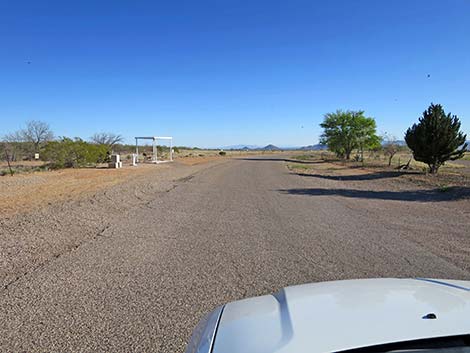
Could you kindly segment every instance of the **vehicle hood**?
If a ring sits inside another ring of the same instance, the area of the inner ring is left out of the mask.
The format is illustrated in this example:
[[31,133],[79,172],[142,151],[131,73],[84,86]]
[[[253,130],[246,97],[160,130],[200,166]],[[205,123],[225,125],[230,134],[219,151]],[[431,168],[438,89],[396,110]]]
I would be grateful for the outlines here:
[[[338,351],[380,344],[426,338],[465,334],[470,334],[470,282],[466,281],[419,279],[363,279],[317,283],[288,287],[275,294],[233,302],[226,305],[221,316],[212,353],[305,353]],[[433,312],[438,318],[426,319],[422,317]]]

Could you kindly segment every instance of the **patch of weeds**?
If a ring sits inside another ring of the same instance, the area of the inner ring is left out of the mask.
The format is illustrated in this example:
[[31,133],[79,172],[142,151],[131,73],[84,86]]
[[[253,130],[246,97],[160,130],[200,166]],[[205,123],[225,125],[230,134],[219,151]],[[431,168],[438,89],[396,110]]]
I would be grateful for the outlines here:
[[448,185],[441,185],[440,187],[439,185],[438,191],[443,193],[451,191],[451,187]]
[[306,170],[311,169],[311,166],[303,164],[288,164],[288,168],[292,170],[293,169],[297,169]]
[[19,172],[15,169],[12,169],[11,172],[7,169],[2,169],[4,170],[0,170],[0,176],[14,175],[15,174]]
[[51,168],[47,165],[41,165],[43,166],[38,166],[31,169],[31,172],[40,172],[49,171],[50,169]]
[[291,158],[298,160],[309,160],[315,157],[311,155],[296,155],[298,156],[294,156]]

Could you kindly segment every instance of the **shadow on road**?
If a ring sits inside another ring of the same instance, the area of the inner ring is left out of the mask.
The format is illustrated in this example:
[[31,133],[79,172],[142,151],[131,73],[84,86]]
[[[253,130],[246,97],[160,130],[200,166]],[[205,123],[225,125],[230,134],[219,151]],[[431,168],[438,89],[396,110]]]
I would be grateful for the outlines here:
[[456,201],[462,199],[470,198],[470,188],[464,187],[454,187],[443,191],[438,189],[426,190],[400,191],[378,191],[349,189],[332,189],[310,188],[287,189],[279,190],[281,193],[293,195],[324,196],[341,196],[351,198],[390,200],[402,201],[425,202]]
[[385,172],[380,172],[368,174],[356,175],[325,175],[317,174],[297,173],[294,174],[304,177],[311,177],[330,180],[339,181],[367,181],[381,179],[398,177],[404,174],[411,174],[407,172],[393,171],[383,171]]

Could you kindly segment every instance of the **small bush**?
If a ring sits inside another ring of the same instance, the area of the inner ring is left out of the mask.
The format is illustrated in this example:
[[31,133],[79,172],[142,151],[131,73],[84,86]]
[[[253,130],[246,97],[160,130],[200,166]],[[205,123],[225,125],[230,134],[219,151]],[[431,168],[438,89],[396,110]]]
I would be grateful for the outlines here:
[[288,165],[290,169],[297,169],[308,170],[312,168],[311,165],[305,164],[290,164]]
[[108,157],[107,148],[103,145],[92,144],[77,138],[73,140],[69,138],[62,138],[61,140],[48,142],[44,149],[42,156],[44,159],[50,162],[52,168],[57,168],[82,167],[105,162]]
[[5,170],[0,170],[0,176],[13,175],[17,173],[19,172],[15,169],[11,169],[11,171],[7,169]]
[[451,190],[451,187],[447,185],[441,185],[438,189],[438,191],[443,193],[448,192]]
[[226,154],[226,152],[224,151],[220,151],[219,154],[221,156],[225,156]]
[[300,160],[309,160],[314,158],[316,156],[312,155],[299,155],[292,157],[293,159]]

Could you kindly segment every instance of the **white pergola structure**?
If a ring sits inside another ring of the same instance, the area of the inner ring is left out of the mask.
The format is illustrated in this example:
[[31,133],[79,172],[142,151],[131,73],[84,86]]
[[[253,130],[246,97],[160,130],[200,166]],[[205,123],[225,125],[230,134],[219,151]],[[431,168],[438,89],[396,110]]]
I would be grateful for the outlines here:
[[[152,146],[153,150],[152,163],[161,163],[174,161],[173,160],[172,137],[163,137],[154,136],[150,137],[135,137],[136,143],[136,153],[137,157],[139,155],[138,146],[138,141],[141,140],[152,140]],[[158,140],[169,140],[169,160],[158,160],[157,148],[157,144]]]

